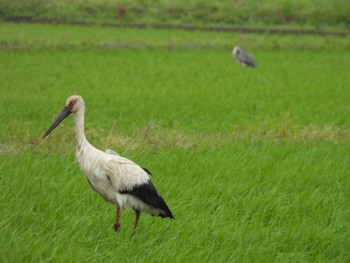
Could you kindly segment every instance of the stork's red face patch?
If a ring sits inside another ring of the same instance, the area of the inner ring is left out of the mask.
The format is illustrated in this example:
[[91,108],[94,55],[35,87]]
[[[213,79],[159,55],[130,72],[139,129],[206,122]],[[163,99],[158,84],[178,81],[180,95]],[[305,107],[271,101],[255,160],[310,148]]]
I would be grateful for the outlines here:
[[70,109],[74,109],[73,108],[76,103],[76,100],[73,100],[69,102],[68,106]]

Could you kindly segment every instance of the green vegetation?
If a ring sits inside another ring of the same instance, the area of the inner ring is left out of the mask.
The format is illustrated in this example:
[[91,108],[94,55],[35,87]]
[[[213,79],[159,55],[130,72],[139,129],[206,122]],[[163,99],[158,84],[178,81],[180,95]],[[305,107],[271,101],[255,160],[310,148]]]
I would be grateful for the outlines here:
[[312,51],[331,52],[345,50],[350,50],[350,35],[340,37],[328,36],[302,35],[296,36],[282,35],[250,34],[226,32],[212,32],[175,30],[135,29],[111,28],[107,27],[89,26],[50,25],[34,24],[23,24],[19,25],[10,23],[2,23],[3,27],[0,27],[0,48],[7,50],[80,50],[91,48],[106,49],[128,49],[132,48],[137,49],[143,48],[182,49],[196,50],[197,49],[214,49],[226,52],[238,43],[248,49],[270,51],[280,50],[289,51],[303,51],[308,50]]
[[20,0],[2,0],[0,3],[0,15],[5,17],[12,16],[22,16],[54,18],[76,20],[101,21],[113,21],[121,23],[179,23],[202,24],[241,25],[273,24],[277,25],[290,24],[306,25],[311,26],[322,27],[331,25],[336,26],[349,27],[350,23],[349,13],[350,11],[350,2],[347,0],[327,1],[329,0],[294,0],[262,1],[249,0],[221,1],[201,0],[183,1],[185,0],[169,1],[162,0],[154,1],[148,0],[144,1],[138,0],[87,0],[83,1],[79,0],[63,0],[59,1],[31,0],[24,1]]
[[[349,194],[350,184],[350,119],[349,38],[332,38],[287,36],[283,37],[216,33],[61,26],[12,24],[2,23],[0,29],[0,91],[0,128],[0,262],[109,262],[113,261],[136,262],[350,262]],[[73,94],[82,94],[86,104],[86,136],[99,149],[111,148],[151,170],[155,184],[176,216],[175,221],[156,219],[142,213],[137,234],[131,238],[133,212],[122,212],[122,230],[116,235],[113,231],[115,207],[106,203],[90,188],[74,159],[74,132],[71,118],[67,119],[46,140],[41,140],[42,135],[63,106],[66,98]],[[230,52],[234,43],[240,43],[252,53],[260,66],[255,70],[243,68],[232,60]]]

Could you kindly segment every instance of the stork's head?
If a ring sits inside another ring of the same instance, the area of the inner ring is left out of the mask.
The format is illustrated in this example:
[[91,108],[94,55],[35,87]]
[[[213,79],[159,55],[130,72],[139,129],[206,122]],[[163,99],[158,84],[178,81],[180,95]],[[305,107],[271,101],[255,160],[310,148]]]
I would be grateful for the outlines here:
[[62,121],[72,113],[75,113],[80,109],[84,107],[84,101],[81,96],[77,95],[72,95],[74,96],[70,96],[66,101],[66,102],[65,106],[61,112],[56,118],[50,126],[46,132],[43,137],[44,138],[52,132]]
[[84,106],[84,101],[81,96],[77,95],[73,95],[68,98],[67,98],[66,102],[66,106],[70,111],[71,113],[75,113],[77,111],[82,107]]

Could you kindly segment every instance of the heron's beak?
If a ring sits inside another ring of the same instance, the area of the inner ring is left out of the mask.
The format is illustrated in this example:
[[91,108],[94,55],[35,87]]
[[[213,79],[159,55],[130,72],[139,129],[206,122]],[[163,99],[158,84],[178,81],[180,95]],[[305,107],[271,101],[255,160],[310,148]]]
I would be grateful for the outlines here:
[[53,131],[65,118],[71,114],[71,112],[70,110],[66,105],[63,110],[61,112],[53,122],[46,132],[42,138],[43,139]]

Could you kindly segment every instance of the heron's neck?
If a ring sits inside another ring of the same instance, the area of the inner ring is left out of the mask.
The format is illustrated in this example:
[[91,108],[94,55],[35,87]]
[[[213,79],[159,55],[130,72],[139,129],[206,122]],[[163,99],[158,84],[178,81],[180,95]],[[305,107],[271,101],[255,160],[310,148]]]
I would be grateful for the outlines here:
[[77,152],[78,152],[83,148],[84,144],[88,143],[85,136],[84,127],[84,115],[85,107],[83,107],[74,113],[74,122],[76,134],[76,140]]

